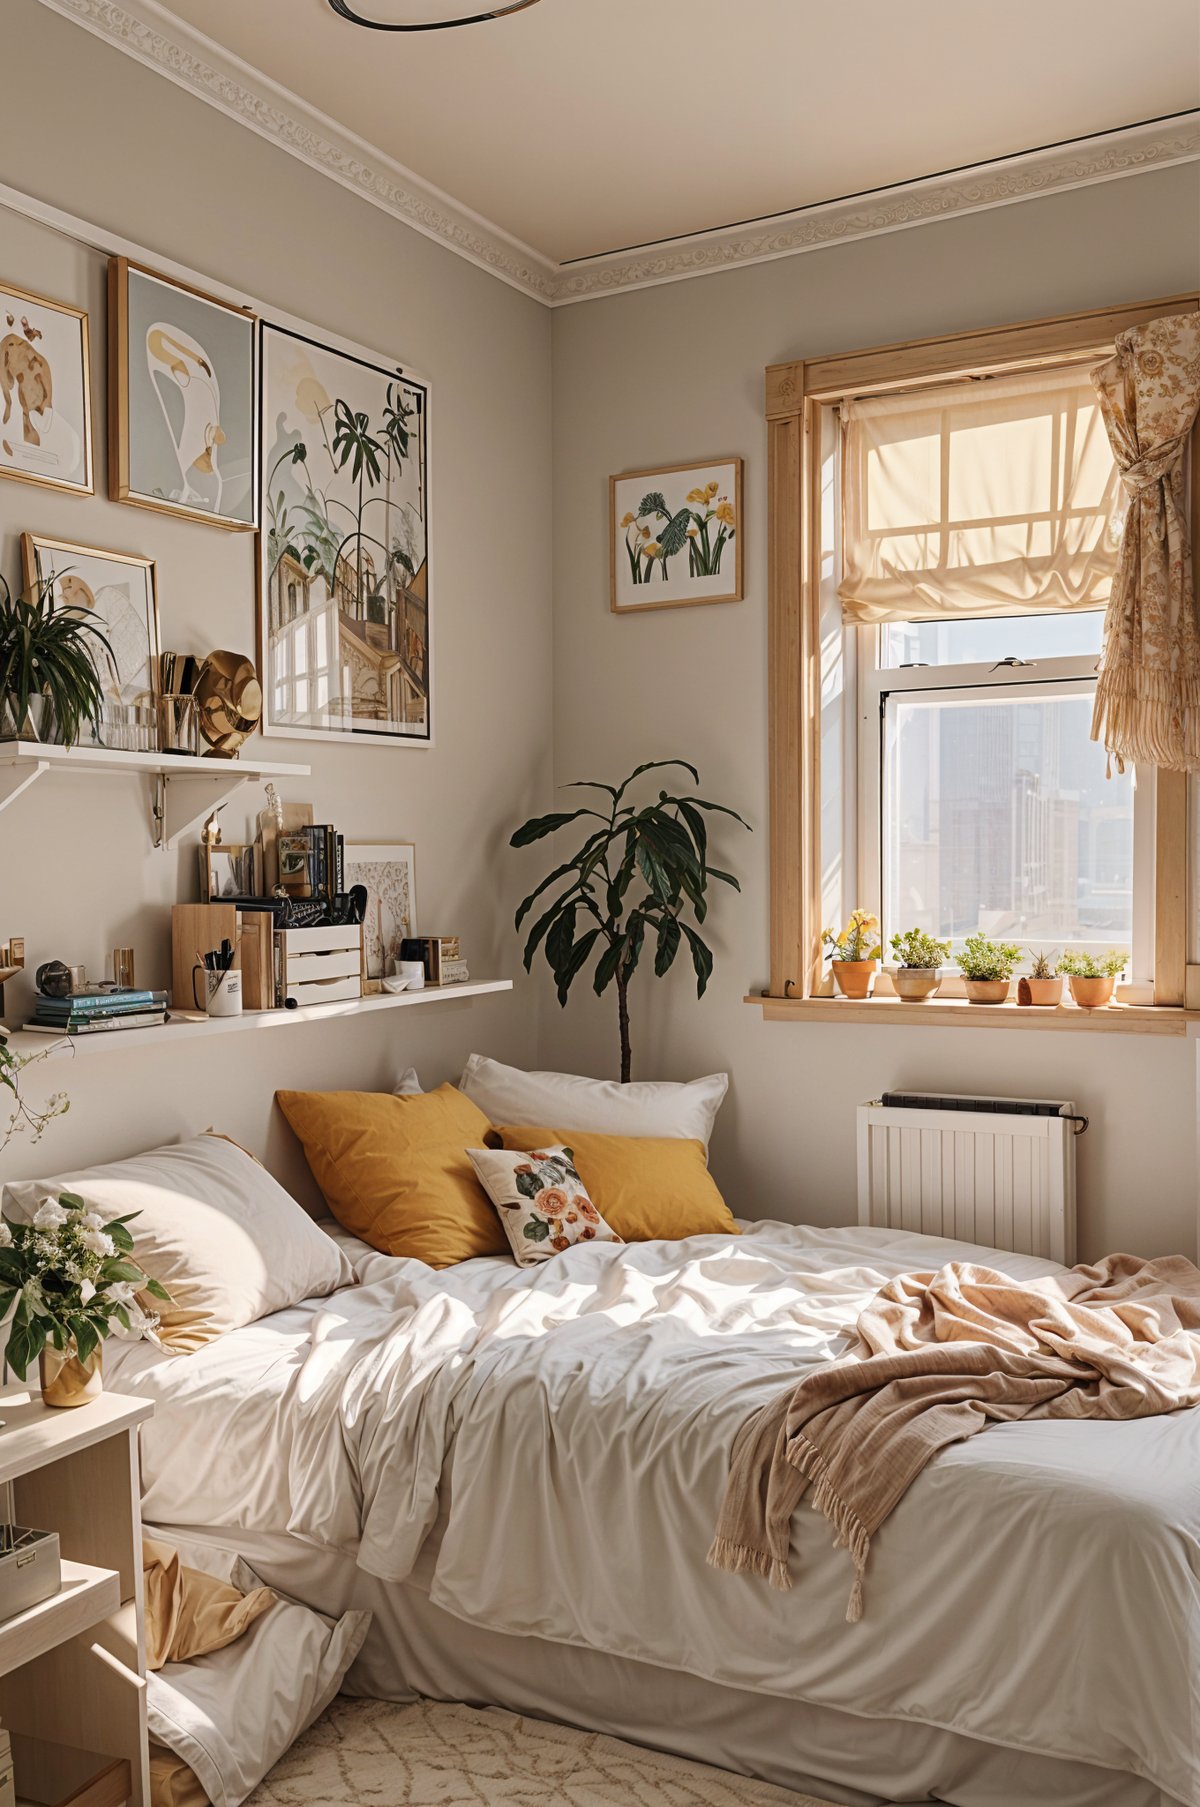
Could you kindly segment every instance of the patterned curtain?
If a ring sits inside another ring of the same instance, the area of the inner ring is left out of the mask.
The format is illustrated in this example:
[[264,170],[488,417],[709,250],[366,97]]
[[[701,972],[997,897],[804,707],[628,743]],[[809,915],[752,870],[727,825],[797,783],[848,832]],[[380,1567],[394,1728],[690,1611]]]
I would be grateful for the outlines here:
[[1197,623],[1184,474],[1188,436],[1200,403],[1200,312],[1162,317],[1118,335],[1115,356],[1093,373],[1113,453],[1122,477],[1126,506],[1118,560],[1108,607],[1091,734],[1103,743],[1122,772],[1127,760],[1185,772],[1200,770],[1200,627]]

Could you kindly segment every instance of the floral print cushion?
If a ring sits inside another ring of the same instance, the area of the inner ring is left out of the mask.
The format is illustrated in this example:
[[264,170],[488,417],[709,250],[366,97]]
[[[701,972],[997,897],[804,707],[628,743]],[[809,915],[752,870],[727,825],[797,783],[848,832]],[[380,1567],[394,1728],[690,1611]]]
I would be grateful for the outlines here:
[[476,1149],[466,1150],[481,1183],[496,1208],[518,1264],[527,1266],[544,1261],[578,1243],[589,1241],[621,1241],[588,1197],[569,1147],[554,1146],[531,1152]]

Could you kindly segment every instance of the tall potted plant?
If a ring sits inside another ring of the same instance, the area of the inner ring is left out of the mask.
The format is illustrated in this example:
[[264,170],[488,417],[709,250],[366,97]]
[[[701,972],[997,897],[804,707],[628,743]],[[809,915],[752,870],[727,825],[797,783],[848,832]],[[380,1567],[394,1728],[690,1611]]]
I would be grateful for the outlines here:
[[6,581],[0,575],[0,739],[49,739],[53,733],[67,747],[76,742],[85,721],[99,733],[104,694],[95,659],[102,654],[115,674],[115,661],[110,642],[90,611],[77,607],[55,605],[52,578],[39,582],[33,597],[13,596]]
[[706,814],[715,811],[749,827],[735,810],[693,795],[675,795],[661,789],[655,801],[639,806],[625,800],[631,786],[644,772],[664,768],[684,769],[698,785],[697,768],[679,759],[640,764],[619,787],[587,780],[568,787],[601,792],[607,803],[531,818],[510,837],[513,848],[526,846],[581,820],[594,824],[576,853],[555,868],[519,906],[514,923],[519,930],[539,897],[561,882],[563,888],[532,925],[523,954],[528,971],[540,945],[555,978],[559,1003],[565,1007],[572,982],[594,957],[593,989],[598,996],[616,985],[622,1083],[631,1079],[629,987],[648,935],[654,935],[654,976],[665,976],[685,941],[690,951],[700,998],[713,969],[713,954],[686,913],[702,926],[707,915],[710,880],[741,890],[736,876],[709,864]]

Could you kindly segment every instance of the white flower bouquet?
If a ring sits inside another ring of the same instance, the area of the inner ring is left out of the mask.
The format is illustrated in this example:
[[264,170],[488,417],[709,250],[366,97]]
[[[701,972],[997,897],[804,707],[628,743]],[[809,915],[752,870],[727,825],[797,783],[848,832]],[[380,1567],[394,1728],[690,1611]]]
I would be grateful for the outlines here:
[[0,1219],[0,1322],[9,1316],[6,1361],[21,1380],[47,1345],[62,1353],[72,1352],[86,1363],[103,1340],[113,1333],[136,1338],[153,1336],[159,1319],[139,1302],[139,1293],[167,1303],[171,1295],[130,1258],[134,1242],[127,1226],[138,1213],[106,1221],[75,1194],[63,1193],[58,1200],[46,1200],[29,1223]]

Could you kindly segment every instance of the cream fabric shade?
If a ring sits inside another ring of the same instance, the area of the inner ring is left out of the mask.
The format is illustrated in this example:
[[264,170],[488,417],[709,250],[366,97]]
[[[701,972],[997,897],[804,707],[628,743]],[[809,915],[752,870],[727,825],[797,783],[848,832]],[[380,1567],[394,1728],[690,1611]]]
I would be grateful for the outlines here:
[[1117,558],[1113,524],[1118,502],[1118,475],[1095,390],[1086,365],[961,382],[923,391],[843,402],[843,579],[839,587],[846,622],[861,623],[1101,608],[1107,603]]

